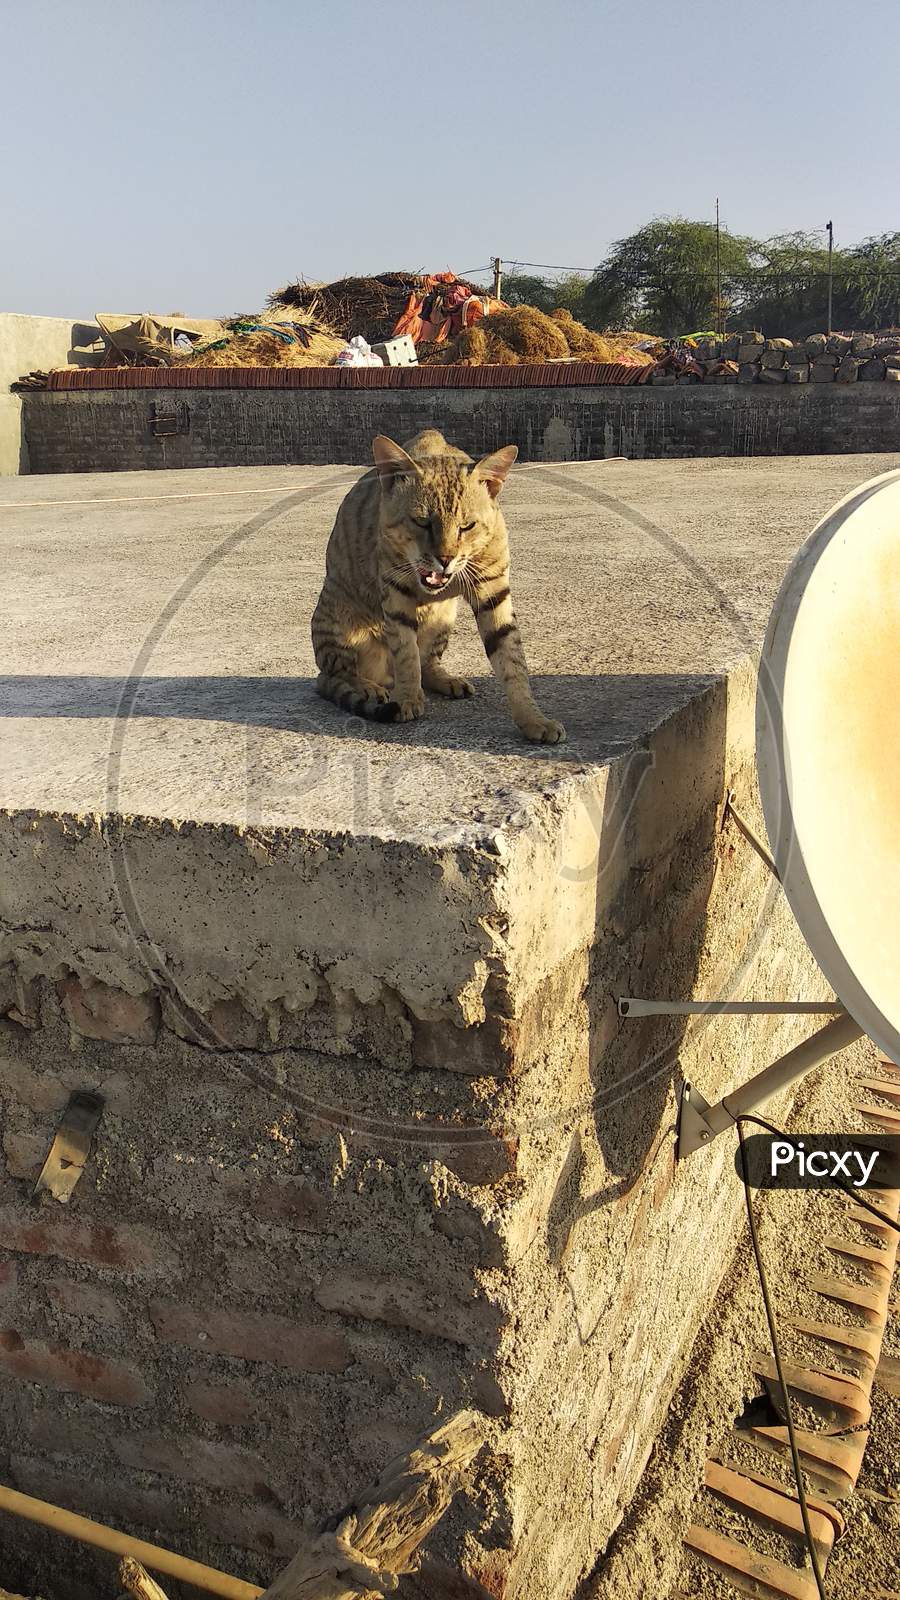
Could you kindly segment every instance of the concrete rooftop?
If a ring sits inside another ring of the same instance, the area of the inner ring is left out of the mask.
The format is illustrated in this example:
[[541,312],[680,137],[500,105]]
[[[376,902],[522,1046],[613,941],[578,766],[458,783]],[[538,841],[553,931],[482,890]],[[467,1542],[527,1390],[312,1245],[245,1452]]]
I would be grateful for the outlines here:
[[430,699],[426,720],[403,728],[360,723],[315,697],[308,621],[322,580],[325,544],[338,503],[356,475],[355,469],[294,467],[22,477],[0,486],[4,635],[0,665],[0,808],[83,813],[102,812],[403,837],[457,835],[461,823],[498,825],[573,771],[617,755],[705,682],[758,645],[784,568],[823,512],[860,482],[900,466],[900,453],[856,456],[527,465],[514,471],[504,496],[513,552],[513,589],[539,702],[569,728],[569,743],[551,751],[523,744],[489,675],[471,615],[462,610],[450,664],[478,679],[476,700],[456,703]]

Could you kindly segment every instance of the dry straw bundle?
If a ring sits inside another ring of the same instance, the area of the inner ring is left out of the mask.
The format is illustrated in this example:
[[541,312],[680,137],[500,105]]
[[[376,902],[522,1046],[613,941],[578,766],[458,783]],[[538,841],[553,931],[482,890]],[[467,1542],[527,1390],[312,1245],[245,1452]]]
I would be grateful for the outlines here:
[[257,318],[241,319],[268,324],[283,324],[292,336],[289,343],[277,333],[262,330],[241,333],[234,323],[227,328],[225,344],[217,341],[209,348],[196,350],[178,360],[178,366],[201,367],[297,367],[331,366],[346,342],[324,318],[318,305],[313,301],[308,312],[301,315],[294,309],[276,305]]
[[[310,284],[299,281],[275,291],[269,299],[269,306],[291,307],[308,312],[313,303],[317,303],[324,318],[348,340],[360,334],[371,343],[387,338],[404,310],[411,292],[422,293],[428,279],[422,272],[383,272],[372,277],[350,277],[327,284]],[[457,280],[476,294],[482,294],[484,289],[465,280]]]
[[436,365],[509,365],[572,360],[612,363],[627,358],[640,365],[651,364],[652,358],[634,350],[633,344],[638,335],[599,335],[577,321],[568,311],[560,309],[548,315],[531,306],[521,306],[495,313],[465,330],[453,339],[420,352],[420,362]]

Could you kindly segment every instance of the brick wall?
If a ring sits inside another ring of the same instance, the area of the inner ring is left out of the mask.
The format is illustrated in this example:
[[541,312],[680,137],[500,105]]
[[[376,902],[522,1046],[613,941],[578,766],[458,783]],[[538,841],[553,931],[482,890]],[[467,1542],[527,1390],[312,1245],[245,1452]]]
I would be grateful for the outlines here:
[[[480,1251],[476,1219],[457,1239],[451,1205],[445,1232],[432,1226],[442,1202],[421,1150],[388,1161],[264,1093],[231,1061],[159,1031],[149,1043],[137,1018],[128,1040],[114,990],[94,1000],[92,1021],[67,1004],[69,983],[32,986],[28,1027],[7,1018],[0,1026],[3,1175],[0,1179],[0,1368],[2,1477],[20,1489],[139,1533],[262,1584],[296,1547],[295,1525],[306,1507],[321,1515],[336,1508],[446,1407],[467,1403],[496,1414],[504,1402],[489,1363],[498,1343],[499,1309],[474,1283],[471,1268]],[[29,1197],[68,1095],[75,1087],[99,1092],[106,1104],[91,1160],[68,1205],[34,1206]],[[56,1571],[54,1542],[0,1518],[4,1578],[12,1584]],[[404,1242],[401,1260],[385,1259],[386,1234]],[[98,1039],[105,1014],[114,1014],[113,1038]]]
[[[309,904],[336,868],[297,850],[292,875],[275,879],[271,858],[253,864],[244,835],[199,825],[177,830],[178,856],[191,890],[180,908],[166,831],[134,819],[131,864],[145,832],[155,851],[140,880],[161,890],[158,912],[143,906],[157,977],[136,966],[122,926],[96,909],[110,870],[99,823],[0,816],[0,893],[9,962],[0,968],[0,1456],[4,1480],[263,1584],[291,1552],[297,1517],[330,1512],[438,1416],[468,1404],[482,1413],[489,1449],[429,1551],[450,1579],[427,1578],[428,1600],[570,1600],[627,1507],[734,1243],[742,1201],[728,1140],[675,1168],[672,1135],[682,1074],[713,1096],[798,1041],[802,1021],[718,1019],[713,1030],[667,1022],[620,1023],[615,995],[721,993],[737,961],[754,996],[821,994],[821,977],[758,858],[719,827],[722,792],[734,785],[752,809],[754,671],[747,663],[676,710],[651,736],[655,782],[634,789],[627,762],[598,772],[581,794],[540,807],[502,851],[424,859],[452,942],[446,883],[466,880],[468,938],[487,920],[510,944],[484,993],[485,1016],[423,1019],[401,998],[404,980],[322,991],[304,1010],[272,1003],[259,1023],[236,997],[207,1002],[203,1019],[176,1005],[158,952],[179,945],[178,915],[190,916],[193,962],[212,970],[211,927],[239,946],[249,929],[211,910],[239,857],[241,893],[273,971],[281,958],[275,905],[286,901],[293,960],[325,964],[310,946]],[[106,1103],[91,1159],[68,1205],[34,1209],[28,1196],[71,1090],[94,1090]],[[0,1555],[7,1584],[46,1588],[110,1582],[90,1553],[61,1554],[52,1540],[0,1516]],[[430,894],[409,853],[402,874],[378,873],[378,893],[397,923],[411,882],[417,929],[429,928]],[[560,826],[575,860],[594,861],[581,882],[559,874]],[[420,937],[409,959],[440,972],[442,942]],[[600,869],[595,828],[598,805],[615,840]],[[369,889],[357,855],[353,878],[358,929]],[[79,909],[73,923],[57,887],[64,878]],[[128,988],[88,975],[99,964]],[[202,869],[214,841],[217,872]]]
[[638,458],[845,453],[900,449],[900,385],[833,385],[800,387],[648,387],[451,391],[320,391],[304,392],[196,390],[171,396],[188,431],[162,436],[153,432],[153,410],[165,392],[42,393],[24,396],[25,429],[32,472],[51,472],[232,465],[362,463],[369,459],[373,435],[383,430],[402,440],[427,425],[438,425],[456,444],[477,455],[514,441],[524,460],[593,459],[616,455]]

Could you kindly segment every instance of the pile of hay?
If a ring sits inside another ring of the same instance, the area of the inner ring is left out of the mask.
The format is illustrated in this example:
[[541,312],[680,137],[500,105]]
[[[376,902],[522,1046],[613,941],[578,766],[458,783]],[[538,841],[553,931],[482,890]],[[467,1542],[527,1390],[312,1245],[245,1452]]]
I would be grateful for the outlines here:
[[[345,341],[321,314],[314,302],[310,313],[302,314],[291,308],[276,305],[260,316],[233,320],[226,325],[223,341],[212,341],[210,347],[196,349],[178,359],[177,366],[205,367],[304,367],[333,365],[338,353],[345,348]],[[240,332],[242,321],[284,325],[293,336],[289,343],[272,331]]]
[[559,308],[552,313],[552,320],[557,323],[563,333],[568,345],[569,354],[579,359],[606,363],[614,361],[616,357],[606,336],[597,333],[576,320],[570,311]]
[[559,309],[548,315],[531,306],[519,306],[508,310],[494,313],[443,344],[420,349],[420,363],[440,365],[505,365],[573,360],[609,363],[626,360],[638,365],[652,364],[652,358],[636,351],[624,335],[600,335],[577,321],[568,310]]
[[[268,302],[269,307],[291,307],[308,313],[311,306],[316,303],[327,322],[347,340],[360,335],[372,344],[388,338],[404,309],[411,293],[421,293],[428,277],[422,272],[385,272],[371,277],[350,277],[327,284],[311,284],[300,281],[274,291]],[[484,289],[465,280],[457,280],[476,294],[484,294]]]

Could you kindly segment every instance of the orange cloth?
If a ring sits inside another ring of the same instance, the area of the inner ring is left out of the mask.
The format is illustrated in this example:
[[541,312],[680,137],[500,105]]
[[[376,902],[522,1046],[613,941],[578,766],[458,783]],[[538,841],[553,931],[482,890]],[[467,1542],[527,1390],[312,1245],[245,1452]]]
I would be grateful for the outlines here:
[[504,303],[491,297],[474,295],[465,285],[459,283],[452,271],[428,276],[421,291],[411,293],[392,331],[392,338],[408,334],[416,344],[427,342],[441,343],[492,312],[507,308]]

